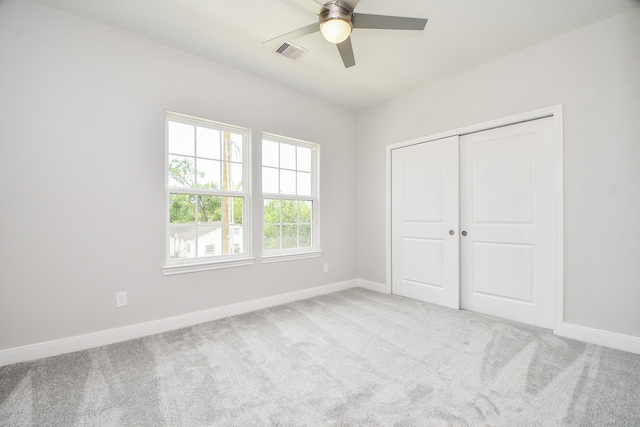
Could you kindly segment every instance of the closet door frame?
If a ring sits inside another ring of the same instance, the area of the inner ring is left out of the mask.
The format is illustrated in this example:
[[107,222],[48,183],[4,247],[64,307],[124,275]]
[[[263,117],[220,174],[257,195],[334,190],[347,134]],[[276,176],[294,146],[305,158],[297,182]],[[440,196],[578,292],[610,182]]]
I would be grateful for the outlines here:
[[392,293],[392,227],[391,180],[392,150],[454,136],[461,136],[472,133],[549,117],[553,118],[554,134],[555,192],[554,196],[555,204],[555,235],[556,239],[555,282],[555,314],[554,331],[557,335],[564,321],[563,308],[564,284],[564,269],[563,256],[564,252],[563,237],[564,233],[563,220],[564,215],[563,174],[563,151],[562,104],[549,107],[511,116],[430,135],[424,136],[403,142],[387,145],[386,152],[386,292]]

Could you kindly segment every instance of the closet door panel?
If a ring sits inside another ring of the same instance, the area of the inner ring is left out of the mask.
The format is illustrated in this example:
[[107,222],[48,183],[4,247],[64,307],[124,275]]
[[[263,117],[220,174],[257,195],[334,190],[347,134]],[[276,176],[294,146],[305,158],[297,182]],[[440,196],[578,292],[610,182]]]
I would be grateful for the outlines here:
[[554,322],[554,264],[555,260],[554,207],[555,202],[553,120],[546,118],[467,135],[460,137],[460,170],[461,230],[467,233],[461,237],[461,308],[536,325],[551,328]]
[[437,141],[396,149],[392,153],[392,293],[454,308],[459,308],[459,246],[458,235],[459,205],[458,136]]

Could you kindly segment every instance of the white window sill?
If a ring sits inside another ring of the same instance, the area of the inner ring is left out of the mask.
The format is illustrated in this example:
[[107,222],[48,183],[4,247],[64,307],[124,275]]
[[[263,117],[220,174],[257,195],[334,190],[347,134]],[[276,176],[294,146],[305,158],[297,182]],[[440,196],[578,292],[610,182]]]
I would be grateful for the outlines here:
[[246,266],[253,265],[255,262],[255,258],[251,257],[244,258],[221,260],[205,261],[164,265],[162,268],[162,272],[165,276],[213,270]]
[[263,255],[261,259],[261,263],[272,263],[281,262],[319,257],[323,255],[323,251],[310,251],[308,252],[287,253],[283,254]]

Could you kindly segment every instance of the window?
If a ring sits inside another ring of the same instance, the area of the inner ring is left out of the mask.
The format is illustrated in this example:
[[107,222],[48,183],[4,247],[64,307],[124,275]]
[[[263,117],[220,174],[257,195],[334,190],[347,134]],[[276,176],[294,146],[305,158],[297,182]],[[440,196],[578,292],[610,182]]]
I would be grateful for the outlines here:
[[263,252],[267,259],[271,256],[285,257],[288,255],[296,258],[302,255],[311,256],[319,256],[318,231],[318,195],[317,189],[318,145],[276,136],[264,134],[262,144],[263,225]]
[[[170,274],[239,265],[238,260],[245,262],[249,259],[248,233],[249,201],[248,130],[172,113],[166,113],[166,146],[167,230],[167,263],[163,269],[164,274]],[[197,264],[197,268],[190,267]]]

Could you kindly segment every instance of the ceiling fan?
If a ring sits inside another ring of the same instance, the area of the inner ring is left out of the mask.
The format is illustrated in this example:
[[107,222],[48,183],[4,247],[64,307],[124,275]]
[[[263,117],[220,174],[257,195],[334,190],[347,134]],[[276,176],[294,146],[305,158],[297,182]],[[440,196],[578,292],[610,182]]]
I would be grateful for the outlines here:
[[354,13],[354,10],[360,0],[332,0],[323,4],[313,0],[292,0],[297,4],[319,16],[319,21],[270,40],[264,43],[283,43],[319,31],[327,41],[336,44],[346,69],[355,65],[355,58],[350,36],[353,29],[384,29],[407,30],[424,30],[428,19]]

